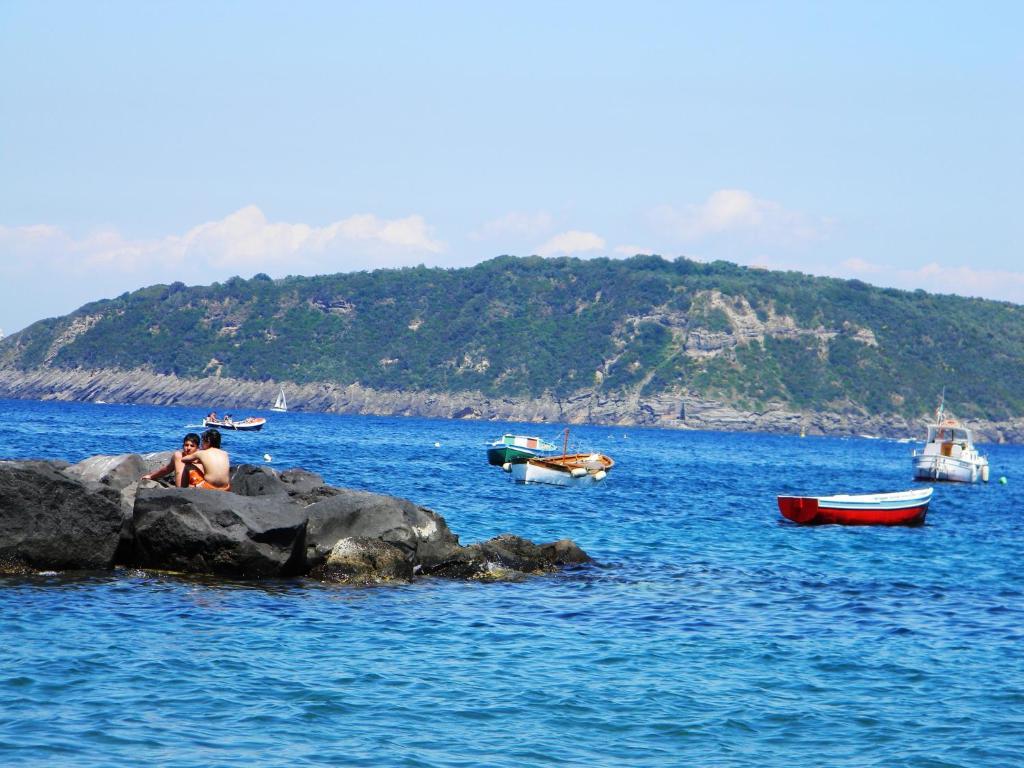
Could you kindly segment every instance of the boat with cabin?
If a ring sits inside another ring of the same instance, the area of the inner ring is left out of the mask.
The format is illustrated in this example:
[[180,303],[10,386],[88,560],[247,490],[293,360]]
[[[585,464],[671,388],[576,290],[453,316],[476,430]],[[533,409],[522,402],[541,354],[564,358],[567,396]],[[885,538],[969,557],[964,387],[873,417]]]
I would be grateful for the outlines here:
[[945,481],[973,483],[978,481],[989,482],[989,466],[987,458],[981,455],[974,445],[972,431],[956,419],[944,416],[944,395],[936,412],[936,421],[928,425],[924,448],[912,452],[914,479],[919,480]]
[[487,445],[487,457],[489,465],[500,466],[516,461],[523,460],[556,451],[558,447],[553,443],[534,436],[529,436],[507,433]]
[[778,496],[777,501],[780,512],[787,519],[802,525],[820,525],[824,524],[859,525],[916,526],[924,523],[934,488],[926,488],[898,492],[854,495],[846,494],[820,497],[808,496]]

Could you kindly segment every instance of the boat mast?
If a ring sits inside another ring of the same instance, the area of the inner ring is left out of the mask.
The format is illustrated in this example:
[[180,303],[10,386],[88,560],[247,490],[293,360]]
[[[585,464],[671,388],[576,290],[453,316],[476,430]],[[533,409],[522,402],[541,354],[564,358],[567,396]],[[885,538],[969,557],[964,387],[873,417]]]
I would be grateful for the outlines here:
[[563,446],[563,457],[567,456],[567,446],[569,431],[568,427],[564,429]]

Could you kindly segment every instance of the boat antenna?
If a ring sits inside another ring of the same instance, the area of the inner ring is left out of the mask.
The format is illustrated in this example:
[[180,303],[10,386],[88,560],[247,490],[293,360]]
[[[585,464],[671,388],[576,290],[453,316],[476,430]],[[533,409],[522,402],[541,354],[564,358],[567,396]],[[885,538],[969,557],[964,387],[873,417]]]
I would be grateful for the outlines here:
[[944,404],[945,386],[943,386],[942,391],[940,397],[940,401],[939,406],[936,412],[936,422],[941,423],[943,418],[944,410]]

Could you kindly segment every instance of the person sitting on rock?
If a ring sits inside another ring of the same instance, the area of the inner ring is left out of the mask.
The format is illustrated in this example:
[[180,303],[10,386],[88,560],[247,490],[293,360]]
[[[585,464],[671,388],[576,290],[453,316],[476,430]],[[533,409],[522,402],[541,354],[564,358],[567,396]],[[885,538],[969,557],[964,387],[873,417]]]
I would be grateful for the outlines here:
[[220,448],[221,442],[221,436],[218,430],[211,428],[202,433],[200,450],[182,459],[186,465],[201,465],[203,477],[196,483],[190,482],[190,487],[213,490],[230,491],[230,463],[228,454]]
[[197,467],[189,467],[186,475],[186,464],[182,459],[193,454],[199,449],[200,437],[195,433],[189,433],[184,436],[181,450],[174,451],[171,458],[166,465],[143,475],[142,479],[159,481],[166,476],[172,476],[174,486],[179,487],[187,487],[193,484],[193,479],[197,483],[203,479],[201,468]]

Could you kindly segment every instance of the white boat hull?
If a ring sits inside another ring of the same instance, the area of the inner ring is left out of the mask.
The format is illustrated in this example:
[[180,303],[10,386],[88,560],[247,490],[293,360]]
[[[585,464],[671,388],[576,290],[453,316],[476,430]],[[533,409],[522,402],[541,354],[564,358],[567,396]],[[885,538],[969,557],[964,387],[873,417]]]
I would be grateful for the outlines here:
[[519,483],[539,483],[562,486],[577,486],[594,484],[600,482],[607,476],[607,472],[602,469],[575,473],[561,469],[556,469],[540,464],[528,462],[512,463],[509,470],[513,481]]
[[986,459],[979,457],[978,461],[966,460],[947,456],[930,454],[918,454],[913,457],[914,478],[920,480],[930,480],[972,483],[988,479],[988,464]]

